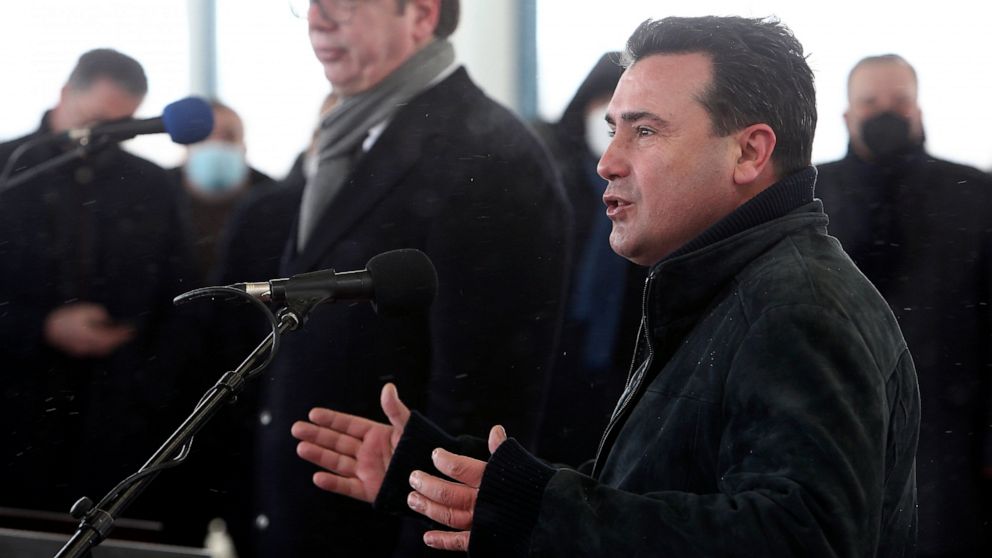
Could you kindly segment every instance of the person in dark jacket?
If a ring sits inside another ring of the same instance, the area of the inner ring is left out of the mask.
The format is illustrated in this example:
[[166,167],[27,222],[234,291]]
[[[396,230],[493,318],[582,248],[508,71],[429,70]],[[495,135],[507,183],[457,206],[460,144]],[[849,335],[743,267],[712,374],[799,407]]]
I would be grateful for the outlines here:
[[608,182],[596,173],[596,165],[610,139],[604,113],[623,69],[619,64],[620,52],[610,52],[600,57],[569,103],[559,121],[553,124],[539,124],[537,129],[551,150],[573,210],[574,225],[572,239],[575,255],[572,260],[570,285],[559,349],[555,362],[548,399],[543,412],[537,451],[546,459],[566,463],[583,459],[594,451],[601,432],[609,420],[613,405],[623,388],[641,316],[641,293],[647,269],[624,259],[612,251],[609,244],[610,221],[602,210],[602,196]]
[[[431,257],[440,281],[432,308],[403,317],[378,316],[369,304],[325,305],[314,310],[304,328],[285,335],[279,355],[260,385],[251,507],[255,540],[238,551],[266,556],[385,556],[424,552],[418,521],[405,526],[354,501],[319,491],[308,481],[314,467],[296,458],[290,427],[314,406],[328,402],[357,414],[376,414],[376,396],[386,382],[396,382],[431,419],[449,429],[483,434],[494,420],[511,422],[525,440],[533,440],[556,342],[564,296],[570,217],[564,194],[541,142],[509,111],[487,97],[456,62],[448,37],[457,24],[457,0],[378,0],[358,2],[309,2],[307,18],[312,46],[339,101],[323,120],[316,147],[317,167],[300,188],[284,188],[255,203],[245,222],[259,222],[252,215],[289,209],[292,219],[276,255],[279,277],[328,268],[342,271],[363,269],[371,257],[393,249],[416,248]],[[239,262],[229,259],[226,264],[243,269]]]
[[242,119],[230,106],[213,99],[210,103],[212,109],[214,126],[209,136],[202,141],[187,147],[186,159],[181,167],[170,170],[170,175],[185,195],[192,231],[197,267],[203,280],[209,278],[215,264],[220,237],[229,217],[239,201],[243,200],[249,190],[272,182],[272,178],[249,165],[246,159],[245,131]]
[[420,513],[453,529],[426,532],[425,543],[436,548],[468,550],[471,556],[849,556],[913,556],[915,535],[914,459],[918,432],[919,402],[913,362],[890,309],[826,230],[827,218],[813,194],[816,171],[809,164],[816,118],[813,78],[798,40],[779,22],[719,16],[644,21],[627,42],[626,68],[606,114],[615,134],[598,167],[610,183],[604,197],[613,226],[610,242],[619,255],[651,268],[644,295],[644,314],[633,371],[600,444],[595,461],[581,471],[544,464],[506,435],[512,428],[492,427],[488,441],[450,437],[400,402],[391,385],[381,395],[389,425],[324,409],[313,409],[309,421],[294,425],[300,456],[328,468],[312,480],[321,487],[368,501],[385,510]]
[[[144,463],[171,430],[177,385],[179,326],[171,299],[196,285],[178,189],[170,181],[165,170],[114,145],[91,145],[84,156],[0,193],[0,360],[4,368],[2,413],[5,432],[0,505],[67,512],[74,501],[84,495],[96,500]],[[77,143],[55,134],[133,115],[148,89],[144,71],[136,60],[107,48],[83,53],[62,91],[57,105],[45,114],[38,131],[0,146],[0,167],[19,152],[12,177],[78,148]]]
[[907,339],[919,376],[922,410],[918,462],[920,556],[992,556],[992,502],[982,488],[992,477],[992,315],[989,304],[992,292],[992,179],[977,169],[938,159],[926,153],[916,73],[910,64],[897,54],[867,57],[852,68],[848,84],[849,107],[845,115],[851,143],[845,159],[819,166],[818,193],[831,217],[830,230],[889,303]]

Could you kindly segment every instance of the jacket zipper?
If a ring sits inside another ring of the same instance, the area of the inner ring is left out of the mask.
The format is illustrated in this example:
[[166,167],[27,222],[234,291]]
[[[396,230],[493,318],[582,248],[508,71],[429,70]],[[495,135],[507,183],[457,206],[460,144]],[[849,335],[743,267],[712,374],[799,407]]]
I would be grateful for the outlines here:
[[[634,355],[637,355],[641,341],[644,340],[647,348],[647,356],[639,366],[633,360],[628,374],[627,386],[601,438],[593,465],[592,475],[595,479],[600,471],[602,454],[609,437],[635,396],[645,375],[653,360],[654,354],[654,349],[651,339],[650,318],[648,310],[648,299],[655,275],[653,271],[645,280],[645,286],[642,298],[642,322],[637,341],[635,343]],[[636,376],[637,370],[642,370],[640,376]]]

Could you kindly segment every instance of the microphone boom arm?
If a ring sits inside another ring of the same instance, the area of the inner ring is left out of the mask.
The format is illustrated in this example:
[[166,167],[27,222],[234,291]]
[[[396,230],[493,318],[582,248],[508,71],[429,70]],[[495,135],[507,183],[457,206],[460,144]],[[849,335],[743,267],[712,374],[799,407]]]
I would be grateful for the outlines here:
[[80,143],[73,149],[12,176],[8,175],[0,176],[0,194],[7,190],[11,189],[24,183],[44,173],[59,167],[73,160],[81,158],[91,152],[110,144],[111,142],[105,140],[103,141]]

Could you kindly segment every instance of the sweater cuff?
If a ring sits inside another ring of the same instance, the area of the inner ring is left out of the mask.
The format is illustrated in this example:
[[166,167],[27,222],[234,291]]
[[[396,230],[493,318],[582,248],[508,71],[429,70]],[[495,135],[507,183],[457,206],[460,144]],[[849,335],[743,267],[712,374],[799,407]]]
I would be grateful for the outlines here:
[[531,538],[540,510],[541,503],[545,489],[557,470],[547,466],[529,453],[513,438],[500,445],[487,464],[478,495],[474,513],[469,552],[473,558],[489,557],[525,556],[530,546]]
[[412,490],[409,484],[409,476],[415,470],[437,474],[431,458],[432,451],[436,448],[441,447],[449,450],[458,446],[458,440],[453,438],[416,411],[412,411],[402,436],[389,463],[383,482],[373,506],[377,510],[392,514],[408,515],[412,513],[407,505],[407,496]]

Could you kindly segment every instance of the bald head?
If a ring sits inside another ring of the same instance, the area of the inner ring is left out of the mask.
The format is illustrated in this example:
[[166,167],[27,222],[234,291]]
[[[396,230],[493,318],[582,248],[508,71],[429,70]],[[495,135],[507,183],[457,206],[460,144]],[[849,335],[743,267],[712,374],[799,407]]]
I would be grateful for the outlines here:
[[856,64],[849,75],[848,84],[848,108],[844,115],[853,148],[858,156],[866,160],[873,160],[876,156],[865,141],[864,132],[865,122],[884,113],[890,113],[904,119],[908,124],[910,142],[921,142],[923,138],[922,114],[918,104],[918,84],[916,72],[906,60],[897,55],[884,55],[865,58]]

